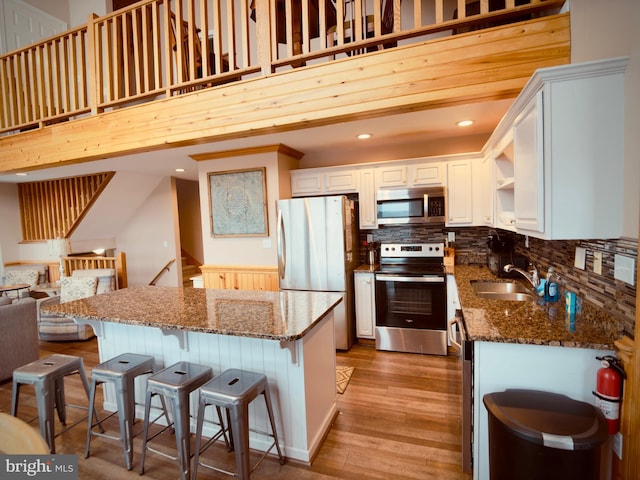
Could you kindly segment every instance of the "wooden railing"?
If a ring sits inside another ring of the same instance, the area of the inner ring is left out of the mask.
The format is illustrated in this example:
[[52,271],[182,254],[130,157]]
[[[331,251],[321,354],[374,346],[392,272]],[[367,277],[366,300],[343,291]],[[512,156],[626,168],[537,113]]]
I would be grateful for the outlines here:
[[89,175],[18,184],[18,191],[22,229],[22,240],[26,242],[31,241],[40,241],[58,238],[69,238],[116,172],[106,172]]
[[115,269],[117,282],[116,288],[127,288],[128,284],[126,262],[126,254],[119,251],[115,257],[87,256],[72,256],[62,257],[64,274],[66,276],[71,276],[74,270],[101,269]]
[[467,5],[466,0],[419,0],[146,0],[102,17],[92,15],[85,25],[37,44],[0,56],[0,133],[14,133],[142,102],[162,99],[229,82],[269,75],[281,69],[294,68],[394,47],[402,42],[427,40],[434,37],[523,20],[548,13],[556,13],[566,0],[478,0]]

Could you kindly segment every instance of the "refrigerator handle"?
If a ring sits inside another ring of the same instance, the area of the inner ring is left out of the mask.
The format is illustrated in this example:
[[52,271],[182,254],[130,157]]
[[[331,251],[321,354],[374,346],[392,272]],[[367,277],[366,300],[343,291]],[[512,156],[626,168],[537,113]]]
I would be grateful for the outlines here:
[[286,267],[286,242],[284,226],[284,219],[281,210],[278,210],[277,230],[277,245],[278,267],[278,272],[280,279],[284,279]]

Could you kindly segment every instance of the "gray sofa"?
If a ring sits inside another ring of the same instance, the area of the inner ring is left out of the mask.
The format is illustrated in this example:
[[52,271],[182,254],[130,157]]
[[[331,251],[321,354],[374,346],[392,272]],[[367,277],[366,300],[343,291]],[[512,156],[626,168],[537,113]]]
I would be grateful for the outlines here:
[[24,298],[7,305],[0,305],[0,382],[10,378],[14,369],[38,359],[39,355],[39,348],[37,314],[37,301],[32,298]]

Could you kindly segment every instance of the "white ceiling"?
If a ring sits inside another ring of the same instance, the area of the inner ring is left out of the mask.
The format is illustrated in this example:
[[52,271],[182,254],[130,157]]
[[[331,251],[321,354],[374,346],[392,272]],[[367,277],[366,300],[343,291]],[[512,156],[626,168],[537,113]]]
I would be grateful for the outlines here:
[[[163,150],[29,172],[27,176],[11,174],[0,175],[0,182],[13,183],[27,182],[107,171],[125,171],[163,177],[172,176],[192,180],[198,179],[197,163],[188,156],[197,153],[222,151],[282,143],[303,153],[302,165],[335,165],[407,158],[406,152],[419,152],[410,156],[426,156],[435,154],[462,153],[469,151],[467,145],[473,145],[472,151],[478,151],[494,129],[513,101],[510,99],[422,111],[285,132]],[[471,127],[460,128],[455,123],[464,119],[471,119],[475,122]],[[366,141],[356,140],[356,135],[363,132],[372,133],[372,138]],[[175,168],[185,168],[185,173],[176,173]],[[473,140],[464,142],[465,138]]]

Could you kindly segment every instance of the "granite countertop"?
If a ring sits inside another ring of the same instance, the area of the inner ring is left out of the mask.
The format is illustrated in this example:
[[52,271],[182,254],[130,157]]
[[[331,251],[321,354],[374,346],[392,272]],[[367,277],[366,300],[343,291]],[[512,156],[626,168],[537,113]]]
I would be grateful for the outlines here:
[[308,332],[333,308],[342,301],[342,295],[335,293],[284,291],[277,292],[267,291],[227,290],[176,287],[138,286],[98,295],[83,299],[43,308],[44,312],[51,313],[58,312],[83,320],[94,320],[161,328],[288,341],[300,339]]
[[[544,301],[504,301],[480,298],[472,291],[471,280],[514,281],[518,280],[497,278],[486,266],[455,265],[455,277],[465,324],[470,340],[587,348],[600,349],[614,349],[614,342],[618,336],[614,331],[605,331],[597,317],[597,312],[588,311],[577,315],[572,325],[569,321],[564,311],[565,306],[562,298],[556,303],[545,304]],[[523,278],[522,284],[529,286]]]

